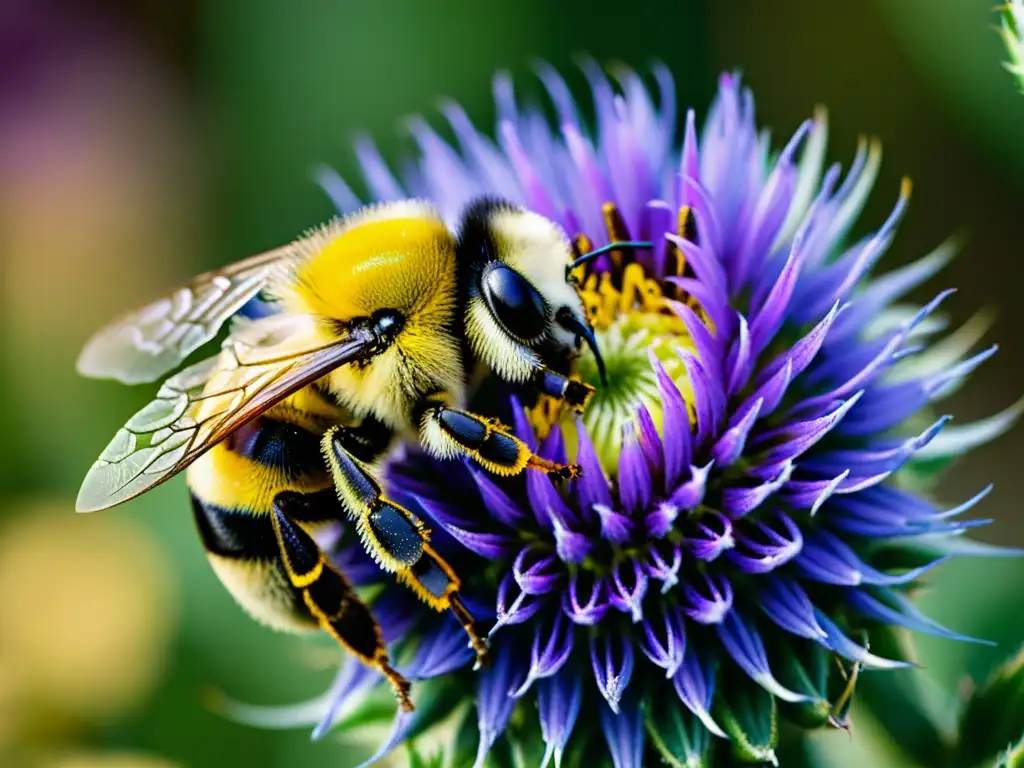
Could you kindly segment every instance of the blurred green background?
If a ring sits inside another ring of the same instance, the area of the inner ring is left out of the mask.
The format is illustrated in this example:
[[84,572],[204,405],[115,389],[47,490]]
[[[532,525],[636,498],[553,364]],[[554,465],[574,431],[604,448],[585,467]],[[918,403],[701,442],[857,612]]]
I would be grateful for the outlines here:
[[[866,0],[856,3],[789,2],[499,1],[197,0],[75,3],[7,0],[0,4],[0,251],[3,261],[0,512],[0,766],[347,766],[366,754],[363,734],[337,734],[313,745],[306,731],[267,732],[235,725],[203,708],[200,694],[212,686],[245,701],[279,704],[312,696],[324,689],[338,660],[331,645],[280,637],[246,619],[210,572],[193,529],[180,478],[122,509],[80,517],[72,509],[78,481],[113,431],[153,392],[76,378],[74,356],[91,331],[114,314],[199,271],[284,242],[332,213],[327,199],[310,180],[313,165],[328,162],[359,188],[349,144],[357,131],[371,132],[392,160],[410,149],[399,122],[412,112],[436,116],[437,96],[454,96],[480,125],[492,125],[491,73],[509,68],[530,91],[530,62],[543,57],[565,72],[581,96],[582,79],[571,67],[576,53],[642,67],[659,58],[675,71],[681,104],[705,113],[719,70],[739,68],[755,92],[760,120],[781,142],[818,103],[830,108],[830,159],[849,163],[859,134],[879,135],[886,149],[883,171],[861,226],[877,226],[895,200],[900,175],[915,179],[914,199],[888,265],[916,258],[956,231],[968,235],[964,255],[920,296],[951,285],[961,290],[950,306],[957,322],[984,305],[999,313],[993,333],[1003,349],[952,402],[956,418],[966,421],[998,411],[1024,391],[1024,327],[1018,314],[1024,271],[1024,100],[1000,66],[1003,56],[989,0]],[[936,573],[922,603],[933,616],[958,630],[1000,641],[997,648],[922,640],[923,676],[953,693],[980,678],[1024,638],[1024,560],[955,562]],[[1023,428],[957,464],[942,488],[945,499],[959,502],[993,479],[997,487],[978,513],[998,521],[978,534],[982,540],[1024,546],[1024,519],[1019,490]],[[904,766],[867,717],[857,716],[853,736],[829,734],[813,747],[820,766]]]

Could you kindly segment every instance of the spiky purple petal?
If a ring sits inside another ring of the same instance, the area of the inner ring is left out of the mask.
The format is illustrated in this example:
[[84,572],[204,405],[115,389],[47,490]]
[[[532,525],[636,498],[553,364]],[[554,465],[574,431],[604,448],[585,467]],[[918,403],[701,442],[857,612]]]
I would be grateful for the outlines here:
[[580,711],[583,695],[582,677],[574,671],[564,669],[549,678],[538,681],[537,688],[537,699],[542,737],[546,746],[541,768],[545,768],[553,757],[557,766],[561,763],[561,755],[572,733]]

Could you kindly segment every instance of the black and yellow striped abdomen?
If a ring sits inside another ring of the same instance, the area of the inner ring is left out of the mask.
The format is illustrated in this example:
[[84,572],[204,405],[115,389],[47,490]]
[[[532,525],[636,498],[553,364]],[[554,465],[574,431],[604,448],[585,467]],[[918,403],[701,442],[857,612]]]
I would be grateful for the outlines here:
[[271,517],[277,496],[288,493],[293,519],[329,553],[340,535],[342,511],[321,453],[319,429],[309,420],[301,426],[295,412],[278,411],[278,416],[263,416],[244,426],[195,462],[188,473],[194,517],[212,568],[236,601],[257,620],[276,629],[291,631],[315,630],[320,626],[303,599],[302,591],[293,587],[283,564]]

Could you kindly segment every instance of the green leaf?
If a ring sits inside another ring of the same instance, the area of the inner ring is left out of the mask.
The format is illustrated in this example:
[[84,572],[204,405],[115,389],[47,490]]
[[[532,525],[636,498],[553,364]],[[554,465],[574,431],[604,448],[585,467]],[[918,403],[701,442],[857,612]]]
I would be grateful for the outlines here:
[[921,537],[917,537],[909,539],[884,541],[874,546],[865,547],[869,562],[873,567],[887,571],[891,570],[896,571],[913,569],[929,564],[949,554],[948,549],[942,546],[941,542]]
[[561,768],[605,768],[608,760],[608,747],[599,727],[591,728],[581,728],[579,722],[566,746]]
[[770,763],[778,765],[774,750],[778,737],[778,724],[775,698],[759,686],[748,683],[736,684],[726,695],[719,697],[717,709],[717,719],[732,739],[731,745],[734,758],[744,763]]
[[[458,681],[447,681],[443,685],[436,681],[425,680],[416,682],[416,720],[409,732],[408,739],[410,740],[422,734],[450,715],[456,705],[465,698]],[[393,722],[396,711],[396,700],[388,687],[381,686],[374,690],[358,707],[336,724],[332,730],[352,730],[371,725]]]
[[494,743],[488,752],[485,764],[491,768],[522,768],[522,763],[517,758],[516,750],[507,732],[499,737]]
[[1024,93],[1024,0],[1009,0],[1001,9],[1001,22],[1000,33],[1004,41],[1010,60],[1003,65],[1016,77],[1020,89]]
[[825,764],[814,759],[809,748],[810,741],[810,733],[797,726],[781,720],[779,742],[775,750],[779,765],[783,768],[825,768]]
[[479,738],[479,734],[475,706],[466,708],[455,731],[450,757],[447,764],[448,768],[461,768],[472,765],[475,759]]
[[417,681],[417,691],[415,721],[408,733],[406,739],[411,740],[423,734],[451,715],[457,705],[466,698],[465,693],[457,681],[453,680],[442,681]]
[[941,474],[959,457],[938,457],[922,459],[911,460],[896,474],[895,481],[896,485],[903,490],[921,494],[926,493],[935,487]]
[[1024,734],[1021,739],[1014,745],[1006,749],[998,758],[994,764],[993,768],[1024,768]]
[[781,661],[776,672],[779,681],[788,688],[811,697],[809,701],[792,703],[779,702],[779,712],[788,720],[804,729],[815,729],[828,725],[832,709],[828,694],[828,682],[832,661],[830,652],[818,643],[809,642],[789,645],[778,655]]
[[389,691],[381,687],[370,695],[353,711],[333,726],[331,730],[338,731],[354,731],[364,727],[389,723],[394,719],[396,708],[395,696]]
[[961,761],[966,765],[972,765],[996,758],[1002,751],[1019,742],[1024,732],[1024,646],[1016,655],[1000,666],[985,685],[976,691],[967,703],[960,720],[960,736],[958,753]]
[[514,712],[506,730],[507,736],[514,745],[518,763],[525,766],[541,766],[546,749],[536,712],[524,707],[518,707]]
[[[943,700],[942,692],[934,686],[924,689],[927,681],[922,670],[908,669],[891,671],[867,670],[858,675],[856,697],[870,715],[889,736],[893,744],[917,765],[936,766],[947,764],[953,740],[952,736],[937,718],[936,710],[943,708],[955,711],[955,702]],[[916,663],[916,654],[911,635],[907,630],[891,627],[879,627],[870,632],[870,650],[880,656]]]
[[423,756],[415,746],[409,743],[407,748],[409,759],[408,764],[409,768],[444,768],[444,752],[443,748],[432,754],[428,757]]
[[645,714],[645,725],[653,744],[666,764],[672,768],[708,768],[710,732],[688,711],[677,705],[669,704],[664,706],[647,707]]

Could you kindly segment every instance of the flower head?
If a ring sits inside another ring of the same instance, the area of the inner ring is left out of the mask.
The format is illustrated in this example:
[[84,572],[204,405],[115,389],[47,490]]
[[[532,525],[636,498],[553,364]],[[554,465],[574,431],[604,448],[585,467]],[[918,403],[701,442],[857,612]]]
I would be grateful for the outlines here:
[[[478,132],[455,103],[442,108],[459,143],[453,148],[418,117],[408,125],[422,152],[398,180],[366,139],[356,146],[372,199],[429,198],[453,225],[461,209],[476,196],[500,196],[559,222],[582,252],[616,241],[649,241],[652,247],[613,251],[576,270],[577,284],[607,361],[608,384],[602,388],[593,359],[583,358],[579,374],[600,389],[581,418],[546,401],[481,386],[473,409],[513,422],[519,436],[547,459],[579,462],[583,476],[563,485],[536,471],[502,480],[466,464],[429,459],[410,446],[388,466],[392,495],[420,512],[435,532],[433,541],[464,578],[466,601],[490,631],[493,664],[476,673],[461,629],[449,616],[432,614],[399,585],[383,586],[373,604],[404,675],[415,681],[420,703],[415,714],[399,714],[381,755],[452,713],[463,712],[474,764],[512,739],[544,765],[594,749],[620,768],[652,764],[658,753],[676,765],[699,765],[708,749],[731,750],[748,760],[773,761],[777,712],[807,727],[843,724],[858,669],[907,666],[876,651],[870,640],[888,626],[958,638],[919,613],[908,596],[928,571],[950,555],[971,550],[959,535],[978,523],[958,518],[988,491],[952,509],[940,508],[913,490],[923,472],[997,435],[1018,416],[1020,404],[980,423],[954,427],[932,409],[995,350],[969,354],[985,325],[977,319],[933,345],[944,324],[938,312],[948,290],[920,308],[898,302],[952,258],[949,244],[908,266],[873,277],[907,207],[910,185],[904,182],[892,212],[876,231],[856,240],[848,236],[879,170],[880,149],[863,142],[845,175],[837,164],[823,170],[826,126],[823,113],[803,124],[777,155],[755,124],[752,95],[727,74],[699,136],[693,111],[686,113],[679,145],[672,78],[656,67],[657,107],[639,75],[619,70],[614,86],[594,63],[586,63],[597,122],[591,133],[563,80],[549,68],[539,70],[558,117],[554,128],[540,110],[517,103],[508,77],[496,79],[497,143]],[[379,680],[352,660],[318,704],[276,713],[289,722],[319,721],[319,732],[344,719]],[[389,584],[352,538],[339,564],[356,583]],[[362,204],[338,176],[324,169],[319,178],[343,212]],[[247,709],[238,714],[268,721],[267,711]]]

